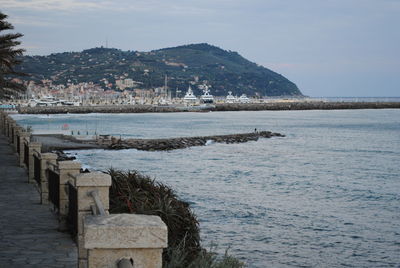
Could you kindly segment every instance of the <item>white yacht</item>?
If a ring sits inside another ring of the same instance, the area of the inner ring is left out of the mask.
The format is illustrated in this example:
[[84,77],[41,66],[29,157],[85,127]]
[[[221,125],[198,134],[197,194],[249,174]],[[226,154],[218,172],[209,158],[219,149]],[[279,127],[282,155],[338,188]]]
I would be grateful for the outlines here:
[[239,102],[242,103],[249,103],[250,101],[250,99],[245,95],[247,94],[242,94],[239,98]]
[[226,98],[226,103],[235,103],[237,100],[237,98],[232,95],[232,91],[228,91],[228,94]]
[[185,102],[189,103],[193,103],[197,102],[198,99],[197,98],[193,93],[192,88],[191,90],[190,84],[188,90],[183,99]]
[[205,94],[201,95],[201,101],[204,103],[212,103],[214,102],[214,98],[210,93],[210,91],[207,85],[205,85],[203,91],[203,93]]

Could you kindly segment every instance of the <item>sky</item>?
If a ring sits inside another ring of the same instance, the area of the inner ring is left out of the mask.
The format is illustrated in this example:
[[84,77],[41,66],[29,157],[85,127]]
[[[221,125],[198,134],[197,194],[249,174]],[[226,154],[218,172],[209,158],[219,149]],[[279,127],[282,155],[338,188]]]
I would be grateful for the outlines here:
[[69,51],[80,51],[93,47],[106,46],[126,50],[148,51],[162,48],[195,43],[207,43],[229,50],[235,51],[248,59],[283,75],[296,84],[303,94],[314,97],[383,97],[400,97],[400,0],[187,0],[0,0],[0,11],[7,14],[16,31],[25,35],[21,40],[28,55],[47,55],[53,53]]

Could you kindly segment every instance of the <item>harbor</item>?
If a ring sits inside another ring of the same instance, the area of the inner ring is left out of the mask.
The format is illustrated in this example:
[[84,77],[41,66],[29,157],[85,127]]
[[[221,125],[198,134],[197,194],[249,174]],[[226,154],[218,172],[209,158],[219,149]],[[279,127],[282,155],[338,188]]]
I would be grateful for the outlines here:
[[300,101],[282,101],[280,102],[256,103],[218,103],[211,105],[185,106],[170,105],[168,106],[144,105],[107,105],[85,106],[56,106],[34,107],[25,107],[21,106],[15,109],[21,114],[42,114],[85,113],[160,113],[183,112],[201,112],[224,111],[256,111],[269,110],[273,111],[284,110],[327,110],[360,109],[400,109],[400,102],[330,102],[314,101],[310,102]]

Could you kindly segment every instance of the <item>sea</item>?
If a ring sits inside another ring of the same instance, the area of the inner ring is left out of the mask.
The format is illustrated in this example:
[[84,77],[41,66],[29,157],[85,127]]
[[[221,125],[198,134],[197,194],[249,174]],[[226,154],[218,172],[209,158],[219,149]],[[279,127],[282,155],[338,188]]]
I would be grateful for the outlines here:
[[287,135],[238,144],[224,144],[210,143],[206,146],[170,151],[150,152],[132,149],[115,151],[111,150],[82,150],[69,152],[87,167],[93,170],[106,170],[112,168],[126,170],[135,169],[172,187],[183,200],[189,202],[200,223],[202,243],[207,249],[213,244],[217,245],[217,251],[222,254],[226,251],[246,263],[248,267],[400,267],[400,109],[375,110],[250,111],[193,113],[96,114],[34,115],[14,115],[15,119],[24,126],[31,126],[35,133],[73,132],[81,135],[107,134],[125,138],[158,138],[243,133],[259,130],[267,130]]

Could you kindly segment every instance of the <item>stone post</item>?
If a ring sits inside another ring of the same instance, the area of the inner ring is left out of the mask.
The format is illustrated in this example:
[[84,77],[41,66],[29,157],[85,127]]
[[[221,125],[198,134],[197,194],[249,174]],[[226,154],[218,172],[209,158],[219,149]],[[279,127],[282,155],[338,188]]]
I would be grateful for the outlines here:
[[41,155],[41,159],[40,163],[41,167],[40,177],[41,183],[41,190],[40,188],[41,196],[41,204],[48,204],[49,202],[48,197],[49,193],[48,184],[48,179],[46,169],[47,171],[47,162],[50,162],[55,164],[57,159],[57,154],[51,153],[42,153]]
[[41,153],[41,143],[35,142],[29,142],[28,145],[28,159],[29,163],[28,172],[28,182],[30,183],[34,182],[34,156],[33,158],[34,151]]
[[4,124],[5,120],[5,112],[1,111],[0,112],[0,134],[4,134],[4,130],[5,126]]
[[77,231],[78,253],[78,268],[87,268],[87,251],[84,247],[84,230],[83,226],[84,216],[93,214],[93,208],[96,208],[95,201],[91,193],[96,192],[97,193],[106,213],[108,214],[109,204],[109,188],[111,185],[111,179],[110,175],[99,172],[93,172],[89,173],[82,173],[76,176],[73,184],[74,184],[77,191]]
[[22,167],[26,166],[25,165],[24,161],[25,153],[24,154],[25,146],[25,140],[31,141],[30,140],[30,134],[31,133],[22,131],[22,132],[19,133],[19,147],[20,145],[19,152],[20,152],[19,157],[19,165]]
[[6,114],[5,113],[4,118],[3,132],[4,136],[6,136],[7,138],[8,132],[8,118]]
[[162,249],[167,247],[167,238],[168,232],[167,227],[160,217],[156,216],[129,214],[114,214],[105,216],[86,216],[84,223],[84,245],[88,252],[88,257],[87,268],[96,268],[117,267],[117,265],[122,259],[127,260],[132,263],[135,268],[162,268]]
[[17,124],[14,130],[14,149],[16,153],[20,154],[18,147],[19,143],[18,141],[20,141],[19,137],[21,132],[23,131],[23,128],[18,125]]
[[59,208],[59,212],[60,230],[66,229],[66,220],[68,213],[69,204],[68,187],[68,181],[73,180],[73,176],[75,176],[80,173],[81,165],[79,162],[73,161],[58,161],[58,167],[60,179],[59,194],[60,192],[59,203],[60,207]]
[[10,122],[11,119],[7,114],[6,119],[6,137],[10,138],[9,137],[10,129],[11,120]]
[[9,143],[12,144],[15,142],[13,140],[14,136],[14,129],[16,124],[13,119],[10,118],[9,131],[8,137],[9,139]]

